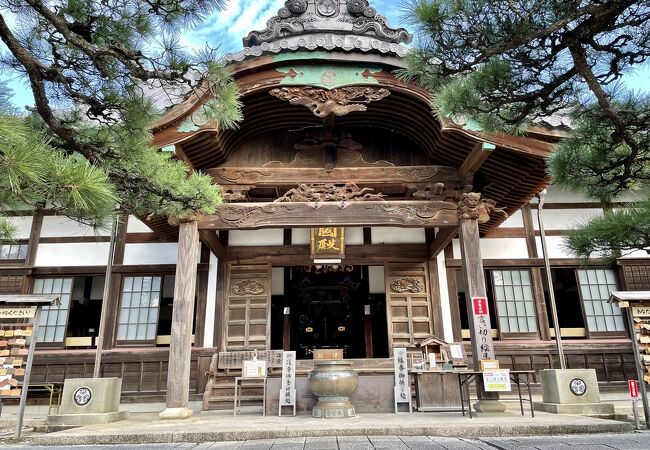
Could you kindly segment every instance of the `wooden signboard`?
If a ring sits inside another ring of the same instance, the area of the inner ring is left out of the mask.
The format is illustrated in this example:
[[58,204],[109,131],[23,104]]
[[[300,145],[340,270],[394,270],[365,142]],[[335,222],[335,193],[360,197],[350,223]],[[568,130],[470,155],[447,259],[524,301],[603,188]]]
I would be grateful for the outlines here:
[[344,237],[345,227],[320,227],[318,228],[311,228],[310,239],[310,254],[312,259],[345,259],[345,239]]
[[407,353],[406,348],[393,348],[394,362],[394,374],[395,378],[394,397],[394,405],[395,413],[398,413],[398,405],[401,403],[408,403],[408,411],[412,413],[411,404],[411,389],[407,363]]
[[284,406],[291,406],[293,409],[293,416],[296,416],[296,389],[295,385],[296,357],[296,351],[285,351],[283,355],[282,378],[279,402],[279,410],[278,415],[282,417],[282,410]]
[[650,383],[650,306],[642,305],[644,306],[635,306],[631,308],[634,333],[638,342],[640,354],[639,359],[643,369],[643,378],[646,383]]
[[478,360],[494,360],[495,358],[494,346],[491,334],[491,330],[490,315],[488,305],[488,301],[486,297],[472,297],[473,324],[477,341],[478,355]]

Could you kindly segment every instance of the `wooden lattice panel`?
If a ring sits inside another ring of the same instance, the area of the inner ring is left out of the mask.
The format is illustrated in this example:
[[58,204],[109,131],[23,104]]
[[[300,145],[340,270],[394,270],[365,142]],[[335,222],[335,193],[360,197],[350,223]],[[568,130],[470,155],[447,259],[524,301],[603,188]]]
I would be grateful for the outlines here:
[[387,315],[389,322],[389,339],[391,339],[391,348],[398,347],[412,347],[417,342],[433,334],[433,328],[431,315],[430,288],[425,264],[386,264]]
[[650,266],[646,265],[627,265],[623,267],[623,273],[625,280],[627,290],[642,291],[650,290]]
[[226,341],[226,351],[233,351],[250,350],[254,349],[263,350],[269,349],[270,341],[269,337],[270,327],[270,300],[271,296],[269,282],[271,276],[269,266],[265,265],[240,266],[234,265],[229,268],[229,279],[227,292]]
[[8,276],[0,276],[0,294],[20,294],[22,286],[23,280],[23,276],[6,275]]

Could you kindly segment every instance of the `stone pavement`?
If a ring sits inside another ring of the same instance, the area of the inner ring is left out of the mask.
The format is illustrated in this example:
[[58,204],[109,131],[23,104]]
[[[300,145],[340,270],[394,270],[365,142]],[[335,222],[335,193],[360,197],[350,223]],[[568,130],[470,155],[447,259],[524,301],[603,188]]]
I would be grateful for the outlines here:
[[[102,446],[76,446],[74,450],[221,450],[228,449],[251,450],[382,450],[386,449],[409,450],[529,450],[639,450],[650,449],[650,434],[630,433],[609,435],[578,435],[545,437],[504,437],[473,439],[430,436],[361,436],[284,438],[244,441],[162,444],[141,444]],[[23,445],[2,446],[4,450],[25,450],[30,447]],[[43,450],[69,450],[68,446],[43,447]]]
[[485,437],[589,433],[623,433],[633,430],[631,423],[577,416],[567,416],[537,412],[532,419],[529,411],[523,416],[512,410],[503,414],[475,416],[472,420],[457,413],[436,413],[364,414],[352,419],[314,419],[309,416],[283,417],[246,414],[235,417],[228,411],[198,413],[186,420],[162,421],[153,413],[132,414],[128,420],[107,424],[89,426],[46,434],[24,433],[27,443],[38,445],[114,444],[211,442],[232,441],[238,442],[263,439],[337,437],[342,438],[358,436],[431,436],[472,438]]

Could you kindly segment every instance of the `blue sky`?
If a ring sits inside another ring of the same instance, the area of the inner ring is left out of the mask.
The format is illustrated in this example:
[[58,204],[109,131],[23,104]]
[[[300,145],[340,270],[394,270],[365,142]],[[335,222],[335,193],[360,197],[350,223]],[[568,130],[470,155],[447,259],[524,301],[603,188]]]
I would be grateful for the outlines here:
[[[185,33],[181,38],[181,44],[189,50],[203,47],[206,43],[213,47],[219,46],[223,53],[238,51],[242,46],[242,38],[252,30],[261,30],[265,28],[266,21],[275,14],[284,5],[284,0],[229,0],[227,9],[210,17],[201,25]],[[371,5],[377,9],[379,13],[386,16],[393,27],[405,26],[402,19],[401,0],[371,0]],[[650,64],[646,64],[644,68],[624,77],[625,84],[632,89],[650,92]],[[34,104],[31,94],[23,81],[14,77],[10,81],[10,86],[14,92],[14,101],[17,105]]]

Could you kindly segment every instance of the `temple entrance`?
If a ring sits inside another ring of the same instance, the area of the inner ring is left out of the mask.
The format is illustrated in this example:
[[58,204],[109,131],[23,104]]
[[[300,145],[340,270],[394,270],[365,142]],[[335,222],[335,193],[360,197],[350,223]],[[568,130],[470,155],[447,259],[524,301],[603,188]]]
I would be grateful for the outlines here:
[[[284,267],[284,296],[272,296],[272,348],[283,348],[283,344],[288,335],[290,342],[289,349],[297,351],[297,359],[312,359],[313,349],[343,348],[345,358],[363,358],[368,356],[368,341],[372,341],[372,357],[383,357],[388,355],[387,346],[385,295],[369,295],[368,266],[344,265],[317,265]],[[284,324],[284,308],[289,308],[289,324]]]

